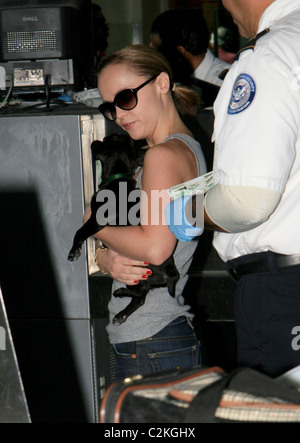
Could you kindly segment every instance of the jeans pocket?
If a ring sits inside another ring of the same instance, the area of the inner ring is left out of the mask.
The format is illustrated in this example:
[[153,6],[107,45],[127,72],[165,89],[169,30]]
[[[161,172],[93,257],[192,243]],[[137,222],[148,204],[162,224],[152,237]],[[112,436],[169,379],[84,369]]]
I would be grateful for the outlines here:
[[115,352],[116,368],[116,380],[123,380],[124,378],[133,376],[137,374],[137,360],[135,350],[135,344],[131,344],[133,345],[128,347],[129,346],[122,344],[113,344],[114,354]]
[[131,346],[128,346],[128,344],[114,344],[112,345],[114,350],[117,357],[124,358],[134,358],[134,356],[136,353],[135,343],[133,342]]
[[190,346],[173,349],[169,349],[166,351],[159,351],[148,353],[149,359],[154,372],[157,372],[174,369],[179,366],[182,369],[187,369],[200,364],[200,346],[199,342],[195,338],[194,344]]

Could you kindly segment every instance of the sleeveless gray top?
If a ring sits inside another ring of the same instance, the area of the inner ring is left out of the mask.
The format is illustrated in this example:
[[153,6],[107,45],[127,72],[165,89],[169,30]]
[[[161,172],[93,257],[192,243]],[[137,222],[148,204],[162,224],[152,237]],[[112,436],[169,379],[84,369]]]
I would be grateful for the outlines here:
[[[121,325],[112,325],[112,318],[129,304],[132,298],[119,298],[112,296],[108,306],[110,315],[110,322],[107,328],[108,335],[111,343],[114,344],[145,339],[154,335],[175,319],[183,315],[193,319],[193,314],[189,312],[190,306],[184,304],[184,300],[182,293],[188,279],[187,273],[189,269],[194,253],[198,243],[198,237],[189,242],[183,242],[179,241],[174,252],[175,263],[180,274],[180,278],[176,286],[176,294],[175,298],[170,296],[167,288],[158,288],[150,291],[147,295],[145,304],[135,312]],[[197,163],[199,176],[206,173],[206,165],[202,150],[198,142],[188,135],[182,134],[173,134],[165,140],[165,142],[175,138],[181,140],[192,150],[195,155]],[[114,280],[112,287],[112,292],[125,285]],[[141,182],[142,170],[137,180],[137,187],[141,189]]]

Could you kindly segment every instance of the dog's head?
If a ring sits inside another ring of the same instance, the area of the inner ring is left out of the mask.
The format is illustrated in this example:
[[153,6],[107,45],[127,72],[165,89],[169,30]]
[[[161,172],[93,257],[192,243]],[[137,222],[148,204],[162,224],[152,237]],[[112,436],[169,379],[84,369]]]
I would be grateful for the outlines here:
[[125,174],[131,177],[133,176],[137,167],[142,166],[145,150],[138,148],[133,142],[127,134],[112,134],[104,138],[103,141],[94,141],[91,146],[92,151],[96,160],[100,160],[102,165],[102,180],[114,174],[118,174],[120,173]]

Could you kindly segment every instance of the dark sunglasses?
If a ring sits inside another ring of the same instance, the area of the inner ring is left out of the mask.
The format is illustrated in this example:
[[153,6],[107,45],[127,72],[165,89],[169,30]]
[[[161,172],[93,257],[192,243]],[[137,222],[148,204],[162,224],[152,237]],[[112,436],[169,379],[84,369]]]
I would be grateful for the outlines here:
[[116,121],[116,106],[121,109],[129,111],[133,109],[137,106],[138,102],[137,96],[137,92],[156,78],[160,74],[156,74],[148,80],[136,88],[134,89],[127,89],[123,90],[116,94],[113,102],[105,102],[101,104],[98,108],[99,112],[103,114],[105,118],[111,121]]

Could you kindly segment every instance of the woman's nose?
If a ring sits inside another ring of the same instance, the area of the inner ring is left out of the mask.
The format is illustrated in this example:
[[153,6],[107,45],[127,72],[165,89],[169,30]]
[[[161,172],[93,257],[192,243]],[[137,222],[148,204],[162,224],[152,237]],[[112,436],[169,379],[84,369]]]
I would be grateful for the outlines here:
[[116,108],[116,119],[121,119],[123,116],[128,114],[128,111],[124,110],[123,111],[120,107],[119,109],[116,105],[115,110]]

